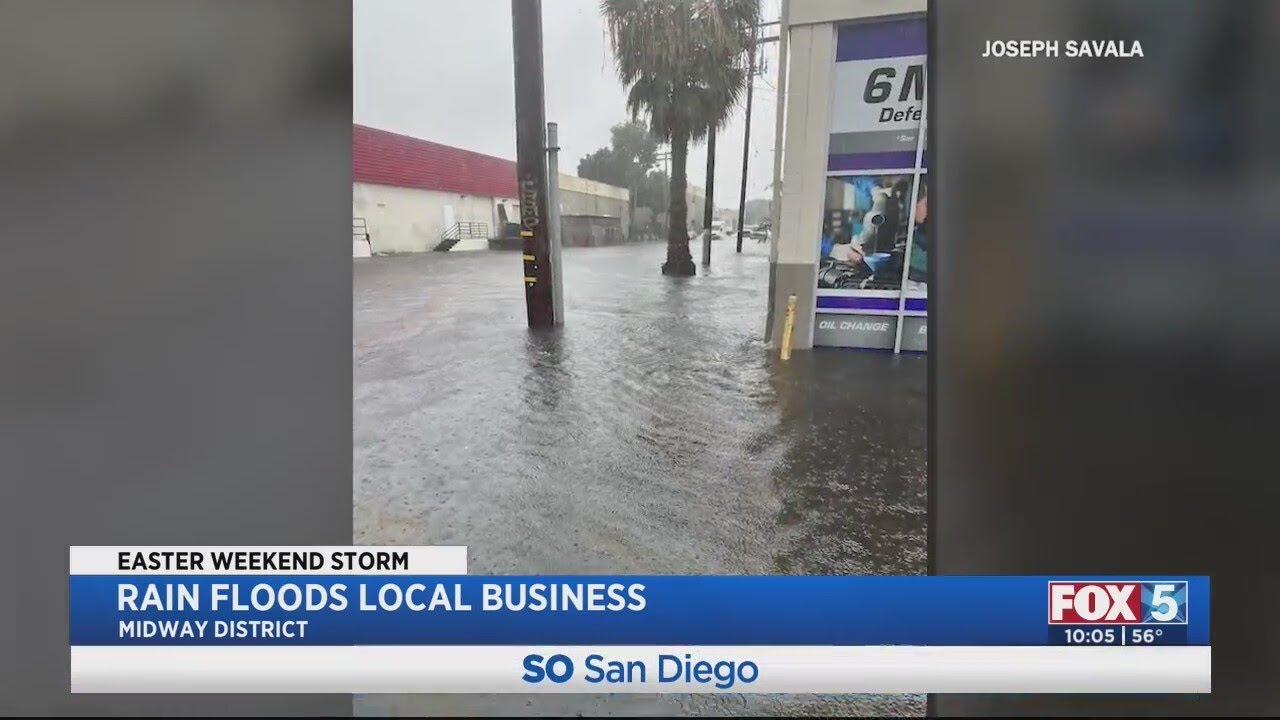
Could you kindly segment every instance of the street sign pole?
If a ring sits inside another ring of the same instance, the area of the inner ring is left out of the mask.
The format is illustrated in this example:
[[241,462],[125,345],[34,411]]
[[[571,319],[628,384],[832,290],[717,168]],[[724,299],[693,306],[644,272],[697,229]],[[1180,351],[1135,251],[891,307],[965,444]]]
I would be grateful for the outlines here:
[[550,246],[552,265],[552,293],[555,325],[564,325],[565,315],[563,296],[562,239],[560,216],[558,156],[559,147],[557,123],[547,123],[547,150],[548,164],[547,175],[548,221],[547,225],[550,236]]
[[520,229],[528,325],[532,328],[552,327],[555,323],[552,264],[548,225],[546,148],[544,140],[546,128],[544,99],[541,0],[512,0],[513,44],[516,108],[517,173],[520,213]]

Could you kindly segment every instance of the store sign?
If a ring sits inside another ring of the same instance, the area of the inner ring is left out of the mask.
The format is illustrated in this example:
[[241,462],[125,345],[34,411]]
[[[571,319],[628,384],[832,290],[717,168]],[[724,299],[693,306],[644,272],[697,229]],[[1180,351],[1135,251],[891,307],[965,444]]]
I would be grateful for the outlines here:
[[890,315],[817,314],[815,318],[814,333],[814,344],[821,346],[852,347],[878,349],[892,349],[894,345],[898,317]]
[[862,88],[861,92],[844,93],[833,99],[833,121],[828,150],[828,169],[832,171],[883,168],[914,167],[916,150],[923,112],[923,78],[924,56],[907,58],[877,59],[836,64],[836,84],[846,88]]
[[[814,331],[814,345],[923,351],[927,347],[924,316],[904,314],[922,311],[927,300],[927,178],[923,163],[926,85],[926,20],[922,16],[904,19],[854,22],[838,26],[832,81],[825,193],[817,275],[817,298]],[[858,313],[872,310],[895,313],[872,316]],[[904,330],[899,344],[898,322]]]
[[924,114],[926,46],[926,26],[923,18],[899,21],[859,23],[838,27],[837,56],[833,74],[833,88],[828,160],[828,171],[914,169],[919,134]]

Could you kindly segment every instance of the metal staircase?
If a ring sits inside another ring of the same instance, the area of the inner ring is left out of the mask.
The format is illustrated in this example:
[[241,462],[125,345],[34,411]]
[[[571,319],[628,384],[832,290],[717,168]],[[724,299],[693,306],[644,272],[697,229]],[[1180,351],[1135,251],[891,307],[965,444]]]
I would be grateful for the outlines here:
[[451,249],[461,240],[478,239],[488,240],[489,236],[489,227],[487,223],[479,222],[457,222],[443,233],[439,242],[433,249],[439,252],[444,252]]
[[353,217],[353,257],[369,257],[372,255],[371,243],[371,237],[367,225],[366,219],[362,217]]

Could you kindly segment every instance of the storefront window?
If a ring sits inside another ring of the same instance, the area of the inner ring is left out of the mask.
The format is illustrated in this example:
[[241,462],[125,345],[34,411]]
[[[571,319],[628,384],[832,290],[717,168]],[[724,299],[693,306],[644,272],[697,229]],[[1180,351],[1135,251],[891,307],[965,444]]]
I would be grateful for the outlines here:
[[923,287],[925,274],[918,271],[927,262],[914,242],[911,263],[906,256],[908,233],[915,229],[914,240],[920,239],[919,217],[915,228],[911,227],[912,192],[915,175],[836,175],[828,178],[820,261],[819,288],[897,290],[902,286],[904,264],[912,265],[917,271],[908,270],[909,287]]
[[819,253],[814,345],[924,351],[927,310],[928,218],[927,168],[924,161],[926,24],[923,16],[906,19],[853,23],[837,26],[837,49],[833,79],[826,190]]

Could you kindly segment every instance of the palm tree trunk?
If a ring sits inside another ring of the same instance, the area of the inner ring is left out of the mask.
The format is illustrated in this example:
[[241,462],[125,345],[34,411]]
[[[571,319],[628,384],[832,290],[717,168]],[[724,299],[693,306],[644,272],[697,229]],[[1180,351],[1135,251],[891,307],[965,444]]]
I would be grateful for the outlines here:
[[663,274],[677,276],[696,276],[696,269],[689,250],[686,165],[689,138],[687,132],[677,131],[672,135],[671,148],[672,173],[670,179],[670,197],[667,260],[662,267]]

